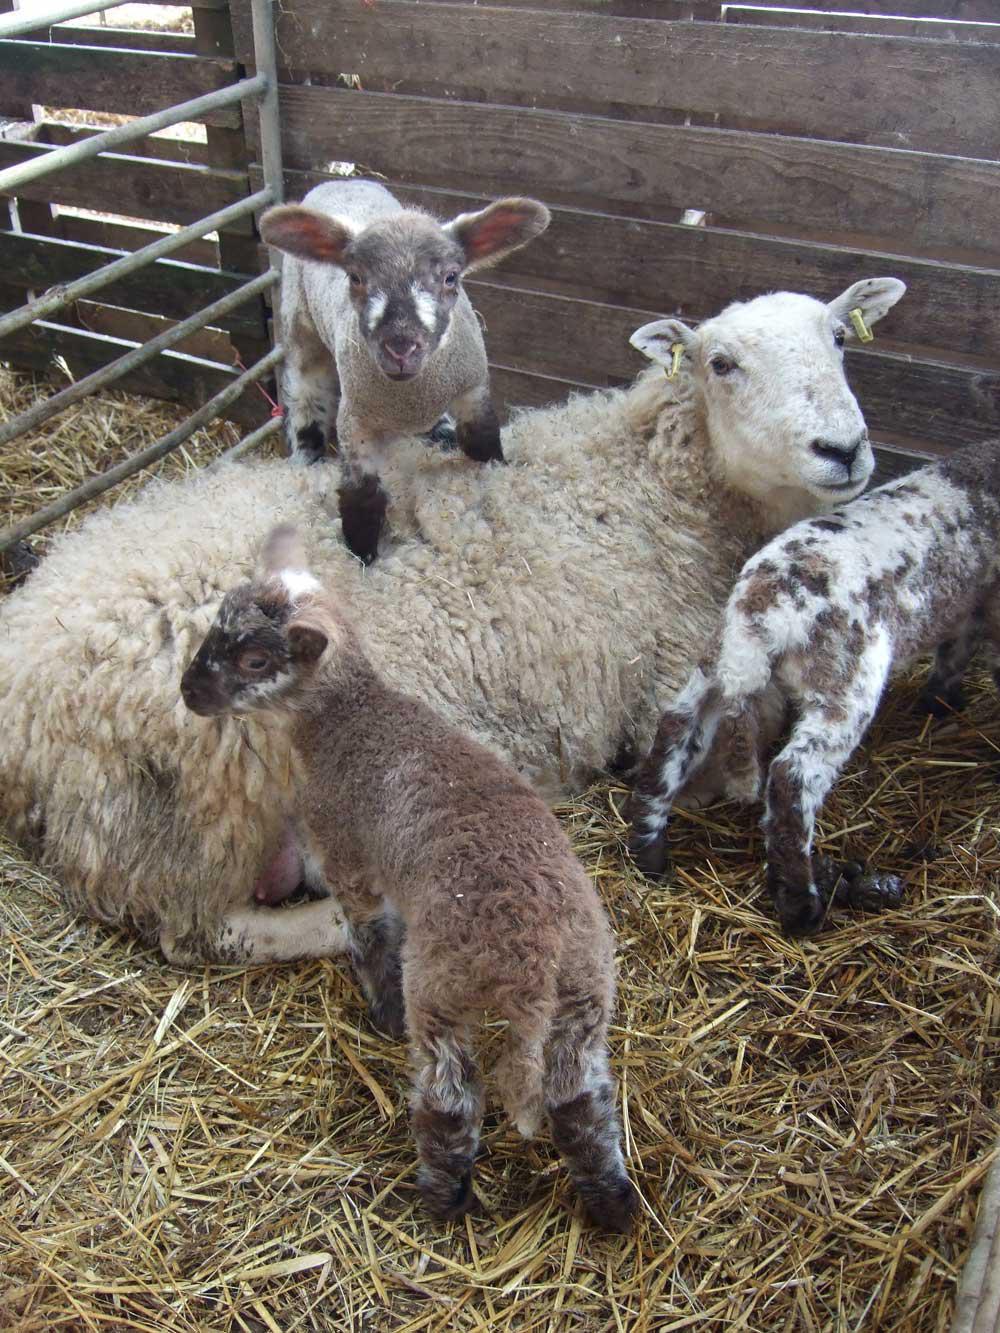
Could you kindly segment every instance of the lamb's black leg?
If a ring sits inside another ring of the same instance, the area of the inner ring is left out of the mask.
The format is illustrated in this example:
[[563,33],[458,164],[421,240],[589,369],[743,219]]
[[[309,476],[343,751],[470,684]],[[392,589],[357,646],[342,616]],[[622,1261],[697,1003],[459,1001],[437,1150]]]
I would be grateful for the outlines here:
[[668,872],[670,861],[666,838],[666,829],[674,799],[709,755],[718,723],[717,693],[700,671],[692,679],[673,705],[662,714],[652,747],[640,766],[626,812],[631,825],[628,845],[632,859],[648,878],[661,878]]
[[942,642],[937,649],[933,668],[919,698],[920,709],[937,717],[946,717],[965,708],[966,700],[962,687],[962,678],[983,637],[983,624],[980,617],[973,617],[959,631],[954,638]]
[[353,928],[349,949],[354,967],[368,1000],[371,1017],[376,1027],[395,1038],[401,1038],[405,1032],[405,1010],[402,985],[402,972],[400,952],[403,935],[401,919],[389,908],[382,915]]
[[338,492],[340,514],[345,544],[367,566],[377,558],[378,544],[388,505],[388,496],[376,474],[353,474],[345,469],[344,478]]
[[505,461],[501,445],[499,421],[487,389],[483,388],[471,392],[458,399],[450,407],[456,421],[458,446],[467,457],[478,462]]

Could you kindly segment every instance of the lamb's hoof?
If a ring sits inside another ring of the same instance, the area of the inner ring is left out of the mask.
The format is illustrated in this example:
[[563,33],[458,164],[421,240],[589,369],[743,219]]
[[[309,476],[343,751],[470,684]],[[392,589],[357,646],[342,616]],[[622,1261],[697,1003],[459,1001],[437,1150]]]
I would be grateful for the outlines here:
[[639,1207],[639,1195],[627,1177],[623,1177],[608,1188],[584,1187],[580,1191],[590,1220],[597,1227],[605,1231],[627,1234],[633,1227]]
[[369,1006],[369,1012],[373,1025],[381,1032],[396,1040],[402,1039],[406,1033],[404,1000],[401,991],[383,997]]
[[949,690],[938,690],[928,686],[918,695],[917,710],[943,720],[965,709],[968,703],[964,692],[959,686]]
[[418,1184],[427,1210],[436,1218],[443,1221],[453,1221],[462,1217],[474,1207],[478,1201],[472,1186],[472,1174],[471,1170],[462,1175],[457,1181],[452,1178],[446,1180],[437,1176],[419,1179]]
[[815,935],[822,927],[826,914],[826,906],[823,899],[815,888],[810,887],[807,891],[790,891],[784,887],[774,893],[775,904],[783,934],[790,938],[801,938]]
[[0,555],[0,572],[8,576],[10,588],[20,585],[37,566],[42,558],[24,541],[19,541]]
[[628,840],[629,855],[637,867],[647,878],[658,881],[663,879],[668,875],[671,865],[669,850],[665,837],[659,836],[650,842],[644,835],[633,833]]
[[317,421],[313,421],[298,429],[291,453],[291,461],[303,466],[310,466],[326,461],[327,455],[325,428]]
[[452,420],[446,415],[441,417],[431,430],[424,435],[428,443],[438,446],[444,449],[456,449],[458,445],[457,430]]

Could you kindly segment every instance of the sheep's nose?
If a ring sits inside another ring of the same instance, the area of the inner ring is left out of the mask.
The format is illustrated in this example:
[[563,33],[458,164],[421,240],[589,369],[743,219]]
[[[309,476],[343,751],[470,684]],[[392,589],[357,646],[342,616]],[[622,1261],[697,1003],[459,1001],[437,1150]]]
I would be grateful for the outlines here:
[[402,367],[413,355],[418,349],[418,344],[409,337],[400,337],[396,336],[384,339],[382,345],[385,353]]
[[821,438],[813,439],[810,446],[813,452],[821,458],[842,464],[850,472],[859,449],[865,439],[863,435],[850,442],[840,442]]

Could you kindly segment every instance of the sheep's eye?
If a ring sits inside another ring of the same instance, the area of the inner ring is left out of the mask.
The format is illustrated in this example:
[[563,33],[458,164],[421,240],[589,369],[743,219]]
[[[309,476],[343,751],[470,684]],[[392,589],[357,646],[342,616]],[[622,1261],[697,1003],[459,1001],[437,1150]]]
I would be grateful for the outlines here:
[[363,280],[360,274],[351,271],[348,276],[351,286],[355,287],[359,287],[363,285]]
[[258,650],[248,650],[240,655],[238,662],[239,669],[249,674],[259,675],[272,664],[269,655]]
[[736,367],[736,363],[727,357],[717,354],[710,359],[709,364],[714,374],[718,376],[723,377],[731,373]]
[[457,271],[449,271],[444,278],[444,285],[449,288],[454,288],[457,284],[459,275]]
[[834,342],[839,347],[844,347],[846,334],[844,328],[839,328],[834,331]]

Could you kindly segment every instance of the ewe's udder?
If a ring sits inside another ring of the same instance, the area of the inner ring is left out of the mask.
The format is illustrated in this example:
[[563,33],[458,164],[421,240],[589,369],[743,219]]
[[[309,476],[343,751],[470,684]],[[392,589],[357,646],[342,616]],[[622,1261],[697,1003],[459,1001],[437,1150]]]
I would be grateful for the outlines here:
[[272,905],[280,903],[292,894],[302,880],[302,860],[292,827],[287,825],[280,849],[259,878],[254,889],[254,897],[257,902]]

